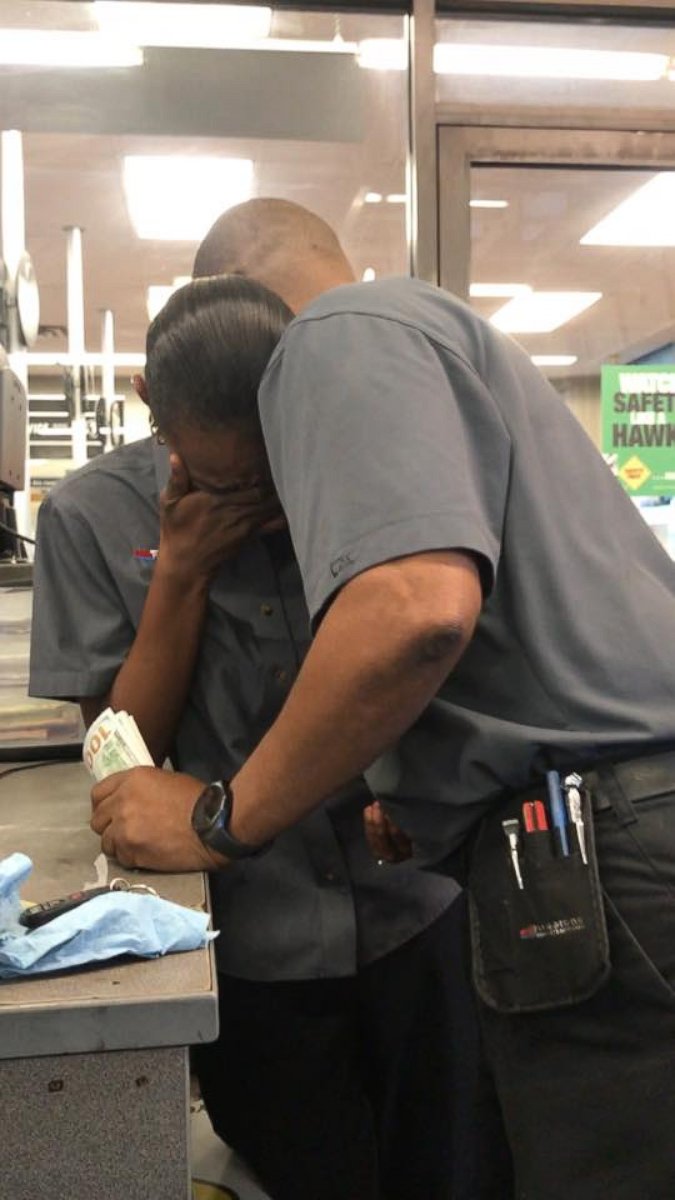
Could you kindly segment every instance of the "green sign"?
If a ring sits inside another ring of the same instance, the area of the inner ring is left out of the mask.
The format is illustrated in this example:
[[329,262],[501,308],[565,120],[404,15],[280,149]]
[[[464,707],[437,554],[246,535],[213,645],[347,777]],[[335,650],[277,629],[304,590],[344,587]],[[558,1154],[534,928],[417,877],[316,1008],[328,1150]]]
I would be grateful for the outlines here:
[[602,366],[602,451],[613,470],[628,493],[635,496],[675,496],[675,366],[656,364],[633,366],[612,365]]

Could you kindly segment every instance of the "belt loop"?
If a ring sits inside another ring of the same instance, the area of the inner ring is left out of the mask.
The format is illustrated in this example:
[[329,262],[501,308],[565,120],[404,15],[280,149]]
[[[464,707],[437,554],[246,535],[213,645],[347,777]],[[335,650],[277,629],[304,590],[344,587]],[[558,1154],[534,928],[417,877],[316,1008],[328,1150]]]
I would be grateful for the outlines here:
[[627,797],[616,771],[613,765],[609,764],[598,770],[598,775],[605,793],[614,811],[618,824],[623,827],[636,822],[638,818],[631,802]]

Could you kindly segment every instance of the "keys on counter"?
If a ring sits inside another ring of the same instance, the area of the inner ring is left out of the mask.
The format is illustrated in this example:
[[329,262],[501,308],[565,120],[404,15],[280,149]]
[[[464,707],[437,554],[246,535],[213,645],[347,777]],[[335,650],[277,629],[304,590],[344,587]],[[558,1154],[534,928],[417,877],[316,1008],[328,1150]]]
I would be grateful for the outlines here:
[[19,917],[19,923],[25,926],[28,930],[38,928],[58,917],[78,907],[94,897],[116,891],[134,892],[157,895],[156,890],[149,885],[141,884],[131,884],[123,878],[114,878],[109,885],[84,889],[59,898],[46,901],[24,908]]

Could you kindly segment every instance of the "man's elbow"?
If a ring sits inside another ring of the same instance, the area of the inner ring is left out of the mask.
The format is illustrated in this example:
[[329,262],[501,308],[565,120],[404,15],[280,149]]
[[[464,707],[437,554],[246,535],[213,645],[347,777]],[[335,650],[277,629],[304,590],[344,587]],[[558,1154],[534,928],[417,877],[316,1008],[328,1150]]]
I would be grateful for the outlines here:
[[452,669],[470,642],[481,610],[482,594],[479,572],[475,560],[467,554],[449,551],[423,554],[391,562],[375,568],[354,580],[344,591],[349,594],[351,612],[355,614],[368,612],[372,648],[384,639],[398,658],[404,659],[407,667]]
[[451,619],[440,624],[436,622],[427,627],[415,630],[411,639],[411,652],[415,662],[420,665],[432,665],[450,661],[457,661],[468,645],[474,626]]

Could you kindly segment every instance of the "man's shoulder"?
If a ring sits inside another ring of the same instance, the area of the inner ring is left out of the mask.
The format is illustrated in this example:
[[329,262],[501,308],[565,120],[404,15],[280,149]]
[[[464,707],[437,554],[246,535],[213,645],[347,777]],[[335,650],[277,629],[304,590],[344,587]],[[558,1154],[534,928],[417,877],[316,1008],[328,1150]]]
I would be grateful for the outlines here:
[[339,313],[367,314],[395,319],[409,319],[418,314],[422,317],[427,310],[440,309],[448,313],[466,311],[472,319],[480,320],[462,301],[439,287],[413,277],[389,277],[380,280],[343,285],[325,292],[309,305],[296,319],[295,324]]
[[[342,317],[353,317],[390,322],[409,329],[462,357],[466,357],[474,346],[490,340],[495,334],[493,327],[463,301],[439,287],[411,277],[394,277],[371,282],[349,284],[324,293],[296,318],[290,328],[310,331],[312,327]],[[367,333],[363,345],[369,344]]]
[[156,496],[157,488],[156,483],[153,438],[146,438],[98,456],[57,483],[51,491],[46,503],[50,509],[65,513],[74,513],[86,508],[93,501],[98,508],[109,502],[123,489],[127,494],[129,490],[145,497]]

